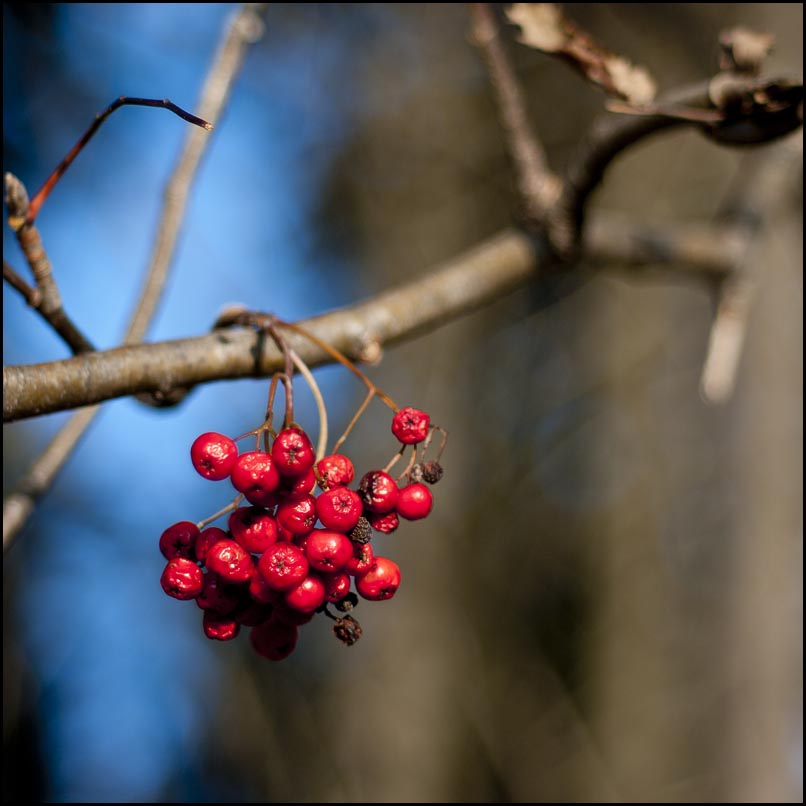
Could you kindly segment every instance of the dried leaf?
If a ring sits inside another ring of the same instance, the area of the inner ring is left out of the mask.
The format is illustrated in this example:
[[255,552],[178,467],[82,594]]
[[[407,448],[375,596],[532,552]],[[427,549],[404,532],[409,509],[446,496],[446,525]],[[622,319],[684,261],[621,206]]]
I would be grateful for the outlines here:
[[573,21],[565,16],[558,5],[547,3],[530,4],[516,3],[507,12],[508,19],[522,29],[518,40],[523,44],[561,57],[569,62],[591,82],[602,88],[608,95],[622,99],[637,107],[648,104],[655,98],[656,86],[648,71],[609,51]]
[[611,78],[612,85],[615,92],[629,102],[637,106],[643,106],[652,102],[657,92],[657,87],[649,72],[643,68],[633,65],[621,57],[616,56],[605,59],[605,67]]
[[771,34],[759,33],[746,28],[738,27],[721,33],[719,39],[722,55],[720,62],[720,69],[747,73],[753,75],[758,74],[765,59],[771,50],[774,43],[774,38]]
[[548,3],[515,3],[506,12],[508,19],[521,28],[521,33],[518,39],[521,43],[548,53],[561,51],[565,47],[568,37],[564,24],[564,17],[556,4]]

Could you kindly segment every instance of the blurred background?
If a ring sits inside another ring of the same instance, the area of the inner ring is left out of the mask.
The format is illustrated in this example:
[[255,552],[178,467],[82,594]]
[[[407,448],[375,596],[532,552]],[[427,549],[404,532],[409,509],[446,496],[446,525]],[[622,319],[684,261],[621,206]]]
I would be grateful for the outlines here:
[[[255,656],[245,635],[225,645],[204,638],[199,609],[161,594],[158,536],[171,522],[201,519],[227,503],[230,492],[195,476],[188,447],[203,430],[240,434],[262,420],[266,381],[211,383],[173,410],[157,411],[123,399],[107,404],[4,562],[4,800],[82,802],[445,802],[802,800],[802,196],[789,193],[765,223],[760,251],[764,265],[735,397],[723,408],[706,407],[697,390],[713,308],[713,290],[696,278],[662,269],[640,274],[576,270],[517,292],[473,315],[388,352],[370,375],[395,400],[425,409],[451,433],[433,516],[375,540],[403,569],[403,585],[394,600],[358,607],[365,637],[347,650],[320,616],[303,629],[296,653],[278,665]],[[349,303],[415,277],[509,225],[518,202],[483,63],[470,43],[464,4],[277,4],[268,10],[265,36],[251,51],[199,172],[163,305],[149,332],[150,341],[201,334],[229,301],[296,319]],[[169,99],[193,110],[231,4],[14,4],[3,6],[4,164],[34,191],[98,113],[120,94]],[[69,313],[99,348],[118,344],[138,293],[159,215],[162,190],[179,152],[186,124],[164,111],[129,107],[112,116],[54,191],[37,220]],[[777,37],[767,74],[802,74],[802,4],[570,4],[569,13],[615,50],[650,69],[663,89],[706,78],[715,71],[718,31],[741,22]],[[705,222],[718,216],[756,153],[719,148],[691,131],[646,141],[615,164],[593,206],[651,222]],[[510,50],[528,91],[530,110],[555,165],[562,166],[602,105],[602,96],[561,64],[512,42]],[[67,357],[66,349],[12,291],[4,290],[4,363],[19,364]],[[67,418],[55,414],[4,428],[4,492],[8,492]],[[358,469],[378,466],[393,450],[386,409],[376,406],[347,443]],[[335,433],[348,421],[364,392],[342,369],[318,369]],[[7,227],[3,255],[21,272],[25,264]],[[302,391],[297,418],[315,431],[315,409]]]

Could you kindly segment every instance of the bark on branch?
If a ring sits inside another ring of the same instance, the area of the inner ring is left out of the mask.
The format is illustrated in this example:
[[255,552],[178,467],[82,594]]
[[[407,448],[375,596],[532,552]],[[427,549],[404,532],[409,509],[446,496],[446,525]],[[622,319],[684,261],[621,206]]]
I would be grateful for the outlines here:
[[[282,368],[282,356],[273,343],[250,329],[220,330],[200,337],[124,347],[43,364],[4,368],[4,422],[8,422],[142,392],[168,392],[175,387],[228,379],[266,376]],[[307,330],[356,360],[378,357],[380,347],[410,339],[499,298],[535,277],[550,260],[549,251],[542,240],[535,240],[516,230],[506,230],[465,254],[433,269],[420,279],[359,304],[301,322]],[[585,255],[594,260],[620,260],[624,264],[693,262],[699,272],[720,276],[728,272],[734,253],[730,232],[711,231],[710,239],[697,228],[655,230],[602,220],[591,229],[590,247]],[[301,337],[288,332],[286,338],[295,351],[312,367],[330,361],[326,353]]]

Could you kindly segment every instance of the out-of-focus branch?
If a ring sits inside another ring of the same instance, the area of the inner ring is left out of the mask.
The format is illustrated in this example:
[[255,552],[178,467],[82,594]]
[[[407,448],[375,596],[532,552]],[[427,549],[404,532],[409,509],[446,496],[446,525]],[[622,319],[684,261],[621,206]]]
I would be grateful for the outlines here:
[[[283,368],[283,356],[270,341],[263,343],[252,330],[223,330],[195,338],[125,347],[57,362],[4,369],[4,420],[9,421],[133,394],[226,379],[267,376]],[[415,337],[498,298],[535,277],[551,260],[543,239],[535,240],[515,230],[507,230],[454,260],[434,268],[418,280],[351,307],[316,317],[301,323],[307,331],[358,361],[370,353],[376,358],[380,347]],[[735,252],[728,232],[709,243],[703,231],[692,228],[662,231],[636,227],[608,218],[593,226],[587,258],[636,265],[695,261],[700,271],[711,278],[726,273]],[[287,333],[286,340],[310,367],[330,361],[329,354],[294,333]]]
[[742,186],[732,204],[729,217],[740,236],[740,251],[730,273],[723,278],[718,288],[717,304],[700,381],[701,395],[706,402],[714,404],[722,403],[729,399],[735,386],[754,296],[761,281],[762,271],[767,259],[761,251],[764,245],[760,236],[766,222],[772,218],[780,205],[788,202],[796,185],[802,186],[803,167],[802,138],[799,138],[760,158],[744,172]]
[[5,281],[21,293],[28,305],[36,311],[53,329],[64,341],[74,354],[92,351],[94,347],[72,321],[61,306],[55,309],[47,309],[44,303],[44,297],[40,289],[32,287],[4,260],[3,265],[3,276]]
[[518,187],[525,204],[529,222],[541,225],[558,196],[561,188],[560,179],[551,172],[542,146],[529,123],[523,91],[512,67],[493,11],[488,3],[471,3],[472,37],[484,56],[497,102],[510,153],[513,159]]
[[9,223],[14,231],[23,254],[34,278],[35,289],[30,287],[4,260],[4,280],[26,296],[26,301],[52,326],[68,345],[74,354],[95,349],[74,324],[64,310],[61,297],[52,271],[52,267],[42,242],[40,233],[34,224],[28,221],[30,206],[27,191],[21,181],[11,173],[5,173],[5,199],[9,217]]
[[[208,139],[205,132],[195,128],[189,132],[178,163],[166,188],[159,230],[141,295],[126,332],[125,341],[131,343],[142,339],[159,302],[180,229],[191,185]],[[47,490],[99,410],[97,406],[75,414],[28,471],[15,491],[3,503],[3,549],[7,549],[33,510],[36,500]],[[262,3],[246,3],[232,16],[224,32],[221,43],[202,90],[198,110],[200,116],[214,124],[221,115],[250,44],[258,40],[263,32],[263,15],[267,5]]]

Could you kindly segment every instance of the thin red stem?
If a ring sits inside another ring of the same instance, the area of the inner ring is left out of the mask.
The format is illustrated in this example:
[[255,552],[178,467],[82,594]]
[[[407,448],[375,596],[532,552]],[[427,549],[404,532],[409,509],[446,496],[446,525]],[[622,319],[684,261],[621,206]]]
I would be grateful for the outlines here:
[[157,99],[134,98],[122,96],[117,99],[105,110],[96,116],[94,121],[50,175],[31,200],[25,221],[30,224],[34,221],[41,207],[59,180],[64,174],[104,121],[118,108],[125,105],[133,105],[165,108],[192,124],[197,125],[209,131],[213,130],[213,125],[206,121],[189,113],[166,99],[161,100]]

